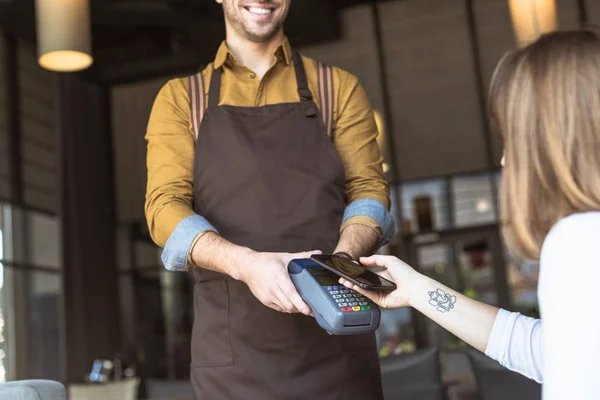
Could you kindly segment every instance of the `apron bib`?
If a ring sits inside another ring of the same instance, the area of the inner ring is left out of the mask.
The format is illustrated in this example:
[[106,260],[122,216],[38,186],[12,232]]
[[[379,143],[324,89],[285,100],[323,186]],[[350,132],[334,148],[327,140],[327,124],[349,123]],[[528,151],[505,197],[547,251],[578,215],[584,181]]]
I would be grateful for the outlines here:
[[[319,249],[326,253],[332,253],[338,241],[345,203],[345,180],[343,164],[329,136],[308,86],[303,63],[299,54],[294,52],[294,62],[300,102],[251,107],[219,106],[222,69],[215,70],[212,75],[207,110],[203,111],[204,91],[198,83],[202,81],[201,75],[190,78],[191,99],[193,123],[199,123],[194,168],[194,210],[213,224],[222,237],[236,244],[264,252],[295,252]],[[298,314],[279,313],[259,303],[245,284],[213,271],[197,268],[193,270],[195,276],[191,379],[196,399],[292,400],[299,399],[382,399],[381,381],[374,334],[351,336],[331,336],[321,329],[313,318]]]

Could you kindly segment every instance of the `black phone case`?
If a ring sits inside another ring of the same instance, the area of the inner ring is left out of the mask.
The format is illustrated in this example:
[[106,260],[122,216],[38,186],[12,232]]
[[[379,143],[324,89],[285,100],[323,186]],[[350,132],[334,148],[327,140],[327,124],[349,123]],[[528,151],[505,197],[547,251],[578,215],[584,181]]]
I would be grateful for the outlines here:
[[[376,286],[370,286],[366,284],[359,282],[354,279],[347,276],[342,273],[334,268],[331,267],[326,264],[321,262],[317,259],[312,256],[311,255],[311,259],[324,268],[335,274],[366,290],[371,291],[390,292],[396,290],[397,287],[395,283],[385,279],[395,286],[392,287]],[[356,263],[364,268],[360,262]]]

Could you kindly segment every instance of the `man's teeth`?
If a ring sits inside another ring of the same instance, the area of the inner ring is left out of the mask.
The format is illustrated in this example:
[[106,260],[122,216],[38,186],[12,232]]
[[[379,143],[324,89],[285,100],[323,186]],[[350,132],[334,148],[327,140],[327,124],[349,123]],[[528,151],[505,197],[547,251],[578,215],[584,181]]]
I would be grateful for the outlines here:
[[252,13],[263,15],[266,15],[271,13],[272,11],[272,9],[263,8],[253,7],[249,7],[248,10]]

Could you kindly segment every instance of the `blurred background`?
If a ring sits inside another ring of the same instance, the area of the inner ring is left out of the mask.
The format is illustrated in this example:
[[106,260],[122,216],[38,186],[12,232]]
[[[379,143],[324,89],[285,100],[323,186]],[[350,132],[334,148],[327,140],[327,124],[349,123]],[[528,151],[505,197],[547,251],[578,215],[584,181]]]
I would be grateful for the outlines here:
[[[222,12],[213,0],[4,0],[0,4],[0,244],[0,381],[46,377],[72,386],[89,380],[95,360],[121,360],[139,385],[139,398],[159,398],[175,393],[188,394],[189,343],[193,319],[191,281],[187,274],[166,272],[159,261],[160,251],[150,240],[143,213],[146,176],[144,135],[151,107],[158,90],[168,79],[193,73],[211,61],[225,33]],[[404,0],[391,1],[294,0],[286,31],[293,45],[304,54],[356,74],[367,91],[377,116],[397,235],[381,252],[400,256],[418,270],[474,298],[537,318],[537,264],[511,258],[500,237],[498,203],[501,145],[490,133],[486,113],[487,90],[493,70],[503,54],[547,30],[574,29],[600,21],[600,2],[593,0]],[[436,350],[431,368],[412,380],[441,384],[446,395],[455,398],[485,395],[485,379],[478,378],[476,362],[464,343],[409,309],[385,311],[377,337],[384,371],[394,370],[392,361]],[[57,49],[77,51],[61,59],[51,52]]]

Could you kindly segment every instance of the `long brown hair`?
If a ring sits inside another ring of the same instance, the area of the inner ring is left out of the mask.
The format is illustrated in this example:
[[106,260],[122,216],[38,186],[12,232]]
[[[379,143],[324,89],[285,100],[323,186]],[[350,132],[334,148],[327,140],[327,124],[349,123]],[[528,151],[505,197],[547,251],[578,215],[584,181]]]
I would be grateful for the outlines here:
[[551,228],[562,218],[574,213],[600,210],[600,39],[591,31],[557,32],[545,35],[529,46],[509,53],[501,61],[494,74],[489,94],[490,118],[493,130],[499,134],[505,145],[505,162],[501,192],[502,217],[504,236],[510,248],[522,256],[535,260],[539,259],[542,243]]

